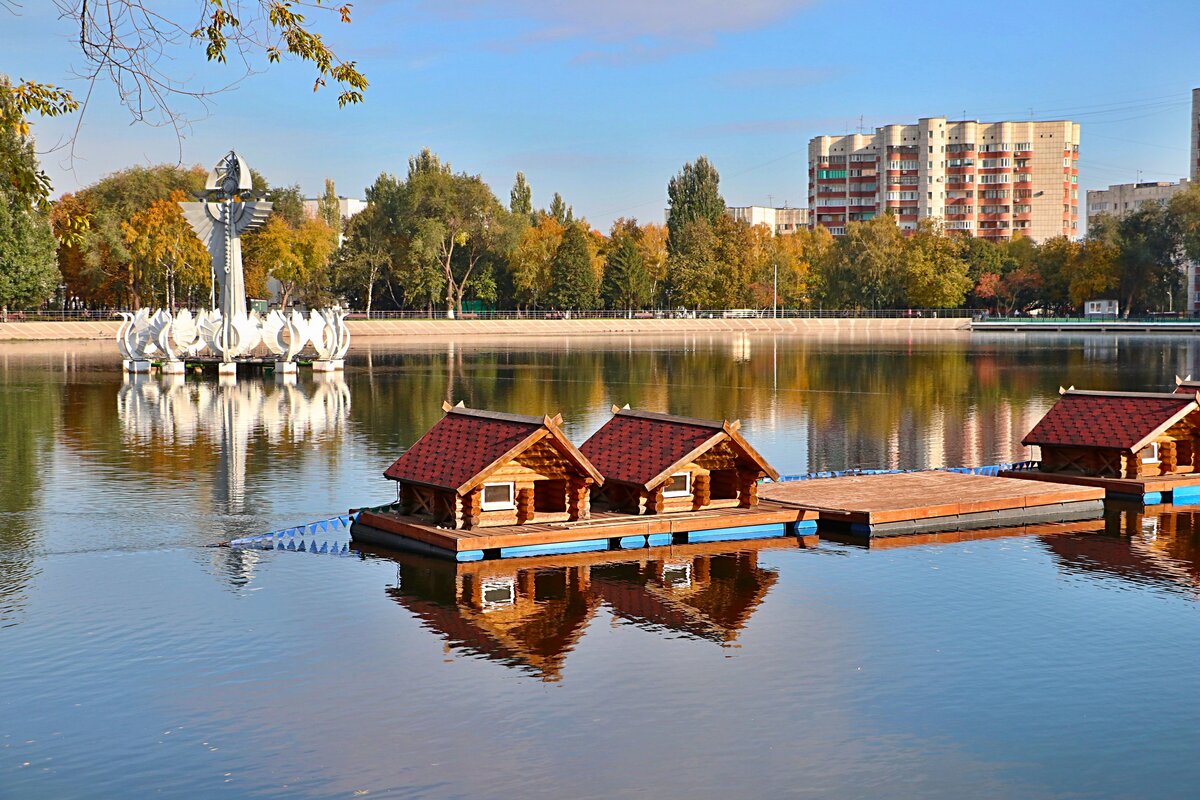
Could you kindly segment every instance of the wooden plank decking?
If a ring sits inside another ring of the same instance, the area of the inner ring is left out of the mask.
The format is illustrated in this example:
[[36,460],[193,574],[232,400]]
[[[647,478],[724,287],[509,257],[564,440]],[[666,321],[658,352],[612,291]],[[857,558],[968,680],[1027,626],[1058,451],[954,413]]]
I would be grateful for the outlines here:
[[415,518],[388,511],[363,511],[356,523],[452,553],[538,545],[564,544],[591,540],[681,533],[810,521],[817,518],[816,512],[772,503],[761,503],[753,508],[732,508],[667,514],[638,516],[608,512],[593,512],[590,519],[580,521],[488,527],[465,530],[441,528]]
[[[822,521],[874,526],[895,523],[942,518],[960,518],[964,516],[1102,500],[1105,492],[1099,488],[1044,484],[1012,478],[983,476],[939,471],[868,475],[765,484],[760,487],[760,496],[764,499],[818,512]],[[1012,519],[997,524],[1012,524]]]

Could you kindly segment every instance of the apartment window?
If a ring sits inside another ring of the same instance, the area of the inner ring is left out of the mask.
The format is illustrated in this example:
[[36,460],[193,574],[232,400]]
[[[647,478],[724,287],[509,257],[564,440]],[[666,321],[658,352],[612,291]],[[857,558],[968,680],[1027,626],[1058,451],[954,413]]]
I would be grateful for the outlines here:
[[[1006,174],[989,174],[987,175],[980,175],[978,182],[981,184],[1008,184],[1010,176]],[[1020,181],[1020,176],[1018,176],[1018,181]]]
[[482,511],[488,511],[507,510],[515,508],[515,487],[513,482],[484,484],[482,496]]
[[690,472],[680,472],[672,475],[668,483],[665,485],[663,495],[666,498],[683,497],[690,495],[691,491],[691,476]]
[[1019,214],[1024,213],[1032,213],[1032,206],[1028,204],[1018,204],[1013,207],[1014,212]]
[[844,169],[833,170],[835,169],[822,169],[818,171],[818,179],[842,179],[847,177],[847,171]]
[[994,168],[1011,167],[1011,158],[992,158],[990,159],[983,159],[981,163],[982,168]]
[[933,147],[931,144],[929,147],[929,152],[931,155],[934,151]]
[[832,236],[844,236],[846,232],[845,227],[830,227],[829,230]]
[[1030,151],[1033,149],[1032,142],[1020,142],[1015,145],[1015,149],[1018,151]]

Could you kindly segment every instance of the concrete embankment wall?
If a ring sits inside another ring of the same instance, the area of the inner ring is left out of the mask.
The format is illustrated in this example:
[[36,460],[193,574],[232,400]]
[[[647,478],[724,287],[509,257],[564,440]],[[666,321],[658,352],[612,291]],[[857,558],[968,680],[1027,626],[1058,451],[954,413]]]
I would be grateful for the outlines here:
[[[613,334],[661,334],[720,332],[808,334],[897,332],[968,331],[970,320],[966,318],[924,318],[725,319],[666,319],[486,320],[410,319],[396,320],[352,320],[347,323],[353,338],[377,336],[398,337],[446,338],[469,336],[591,336]],[[41,341],[99,339],[114,339],[120,320],[105,321],[25,322],[0,323],[0,341]]]

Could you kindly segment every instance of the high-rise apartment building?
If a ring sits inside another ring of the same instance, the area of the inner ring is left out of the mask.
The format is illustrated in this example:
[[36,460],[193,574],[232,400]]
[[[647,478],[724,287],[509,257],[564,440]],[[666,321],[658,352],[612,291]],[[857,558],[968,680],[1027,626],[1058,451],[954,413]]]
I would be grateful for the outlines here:
[[810,226],[824,225],[835,235],[844,234],[847,222],[866,220],[891,211],[902,230],[914,230],[921,219],[940,218],[946,229],[992,239],[1007,239],[1017,234],[1039,241],[1061,235],[1079,235],[1078,165],[1080,126],[1070,121],[1002,122],[951,121],[938,117],[920,119],[916,125],[887,125],[873,133],[815,137],[809,143],[809,194]]

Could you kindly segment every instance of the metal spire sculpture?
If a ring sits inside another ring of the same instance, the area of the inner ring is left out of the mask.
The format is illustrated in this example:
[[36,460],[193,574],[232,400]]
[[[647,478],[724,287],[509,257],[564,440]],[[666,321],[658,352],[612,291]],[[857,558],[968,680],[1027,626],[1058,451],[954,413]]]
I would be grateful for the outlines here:
[[180,203],[186,220],[211,253],[214,291],[211,310],[192,315],[186,309],[176,314],[163,310],[142,309],[125,315],[117,336],[126,372],[149,372],[151,357],[161,358],[163,373],[183,374],[183,357],[198,357],[206,350],[220,359],[219,373],[236,374],[235,358],[250,355],[260,344],[275,357],[277,373],[295,373],[296,359],[309,343],[315,351],[314,371],[340,370],[350,341],[343,308],[312,309],[307,317],[294,309],[287,315],[276,309],[263,318],[247,311],[240,236],[265,223],[273,204],[255,197],[249,166],[236,152],[231,150],[212,168],[200,201]]

